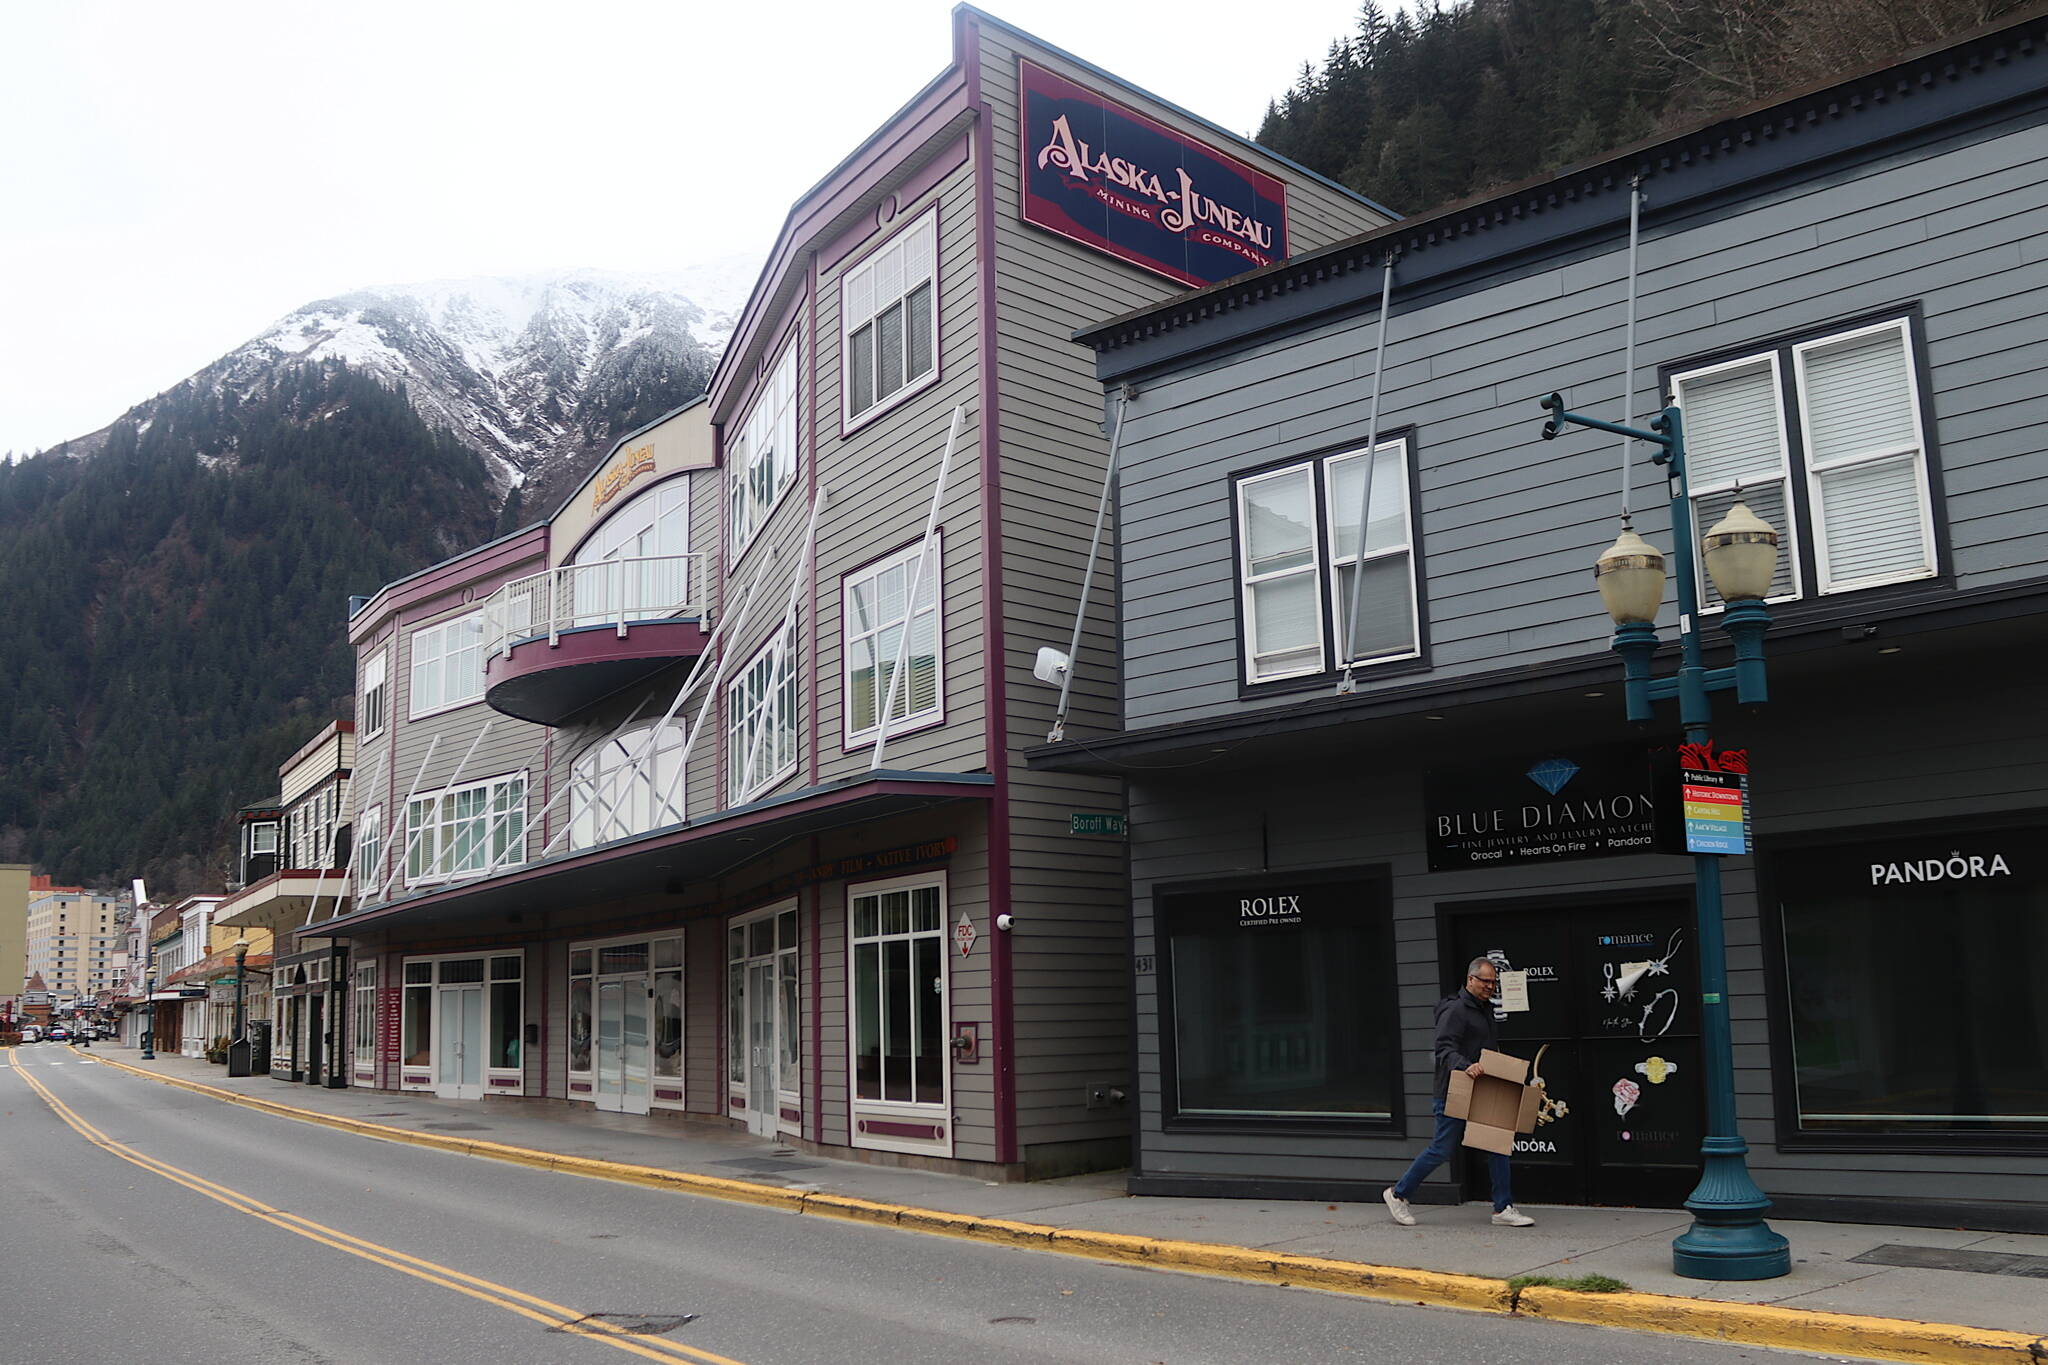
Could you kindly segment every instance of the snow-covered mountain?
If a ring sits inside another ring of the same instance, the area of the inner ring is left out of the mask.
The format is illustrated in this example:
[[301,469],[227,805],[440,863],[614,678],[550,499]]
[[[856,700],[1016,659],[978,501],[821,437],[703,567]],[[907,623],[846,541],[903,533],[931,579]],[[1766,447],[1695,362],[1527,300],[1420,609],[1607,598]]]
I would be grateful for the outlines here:
[[[734,257],[659,275],[573,270],[518,277],[480,277],[370,288],[305,304],[192,377],[192,383],[235,394],[256,392],[281,368],[300,361],[337,360],[405,390],[413,406],[430,424],[444,428],[484,456],[501,490],[559,483],[622,433],[701,391],[757,276],[758,259]],[[147,421],[148,403],[130,415]]]

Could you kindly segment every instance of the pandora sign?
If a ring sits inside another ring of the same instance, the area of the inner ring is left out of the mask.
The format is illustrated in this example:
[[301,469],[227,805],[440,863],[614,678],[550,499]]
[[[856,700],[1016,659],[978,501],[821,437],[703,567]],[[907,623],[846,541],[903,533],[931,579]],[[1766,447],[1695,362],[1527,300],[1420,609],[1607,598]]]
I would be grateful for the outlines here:
[[1022,117],[1022,215],[1025,221],[1186,284],[1204,286],[1283,259],[1287,253],[1285,187],[1277,180],[1085,88],[1025,61],[1019,64]]

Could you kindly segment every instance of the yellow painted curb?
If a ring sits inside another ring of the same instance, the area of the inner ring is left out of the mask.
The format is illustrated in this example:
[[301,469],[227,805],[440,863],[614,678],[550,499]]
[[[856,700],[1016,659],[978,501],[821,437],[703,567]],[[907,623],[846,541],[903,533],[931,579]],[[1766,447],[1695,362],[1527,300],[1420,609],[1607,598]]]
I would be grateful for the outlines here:
[[268,1113],[380,1139],[572,1174],[835,1218],[1092,1258],[1375,1298],[1814,1352],[1829,1352],[1925,1365],[2043,1365],[2048,1362],[2048,1338],[2018,1332],[1634,1292],[1588,1293],[1540,1285],[1514,1291],[1497,1279],[1263,1251],[1253,1248],[1040,1225],[921,1208],[424,1133],[286,1105],[98,1057],[101,1063],[140,1077]]
[[1630,1292],[1590,1293],[1534,1285],[1519,1292],[1517,1312],[1550,1320],[1652,1331],[1812,1352],[1830,1352],[1908,1362],[1931,1362],[1937,1365],[1980,1365],[1984,1362],[2036,1362],[2048,1360],[2048,1340],[2023,1333],[1917,1321]]

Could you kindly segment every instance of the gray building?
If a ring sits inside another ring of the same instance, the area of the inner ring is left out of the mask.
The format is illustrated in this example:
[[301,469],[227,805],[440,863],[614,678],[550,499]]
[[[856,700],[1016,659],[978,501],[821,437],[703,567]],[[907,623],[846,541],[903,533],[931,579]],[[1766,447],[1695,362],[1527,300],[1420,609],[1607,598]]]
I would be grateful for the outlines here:
[[[1631,728],[1590,568],[1631,503],[1635,527],[1670,553],[1668,492],[1647,451],[1589,431],[1541,441],[1539,397],[1561,390],[1573,410],[1643,424],[1669,400],[1684,414],[1698,526],[1715,523],[1739,496],[1778,528],[1785,546],[1770,604],[1771,703],[1747,710],[1720,699],[1715,744],[1749,754],[1754,851],[1724,858],[1737,1110],[1753,1173],[1781,1210],[1801,1216],[2048,1229],[2048,1008],[2030,970],[2048,947],[2048,724],[2037,663],[2048,643],[2048,238],[2048,21],[2036,17],[1539,182],[1371,232],[1090,328],[1081,335],[1124,425],[1117,480],[1119,726],[1031,753],[1037,769],[1124,777],[1129,802],[1139,1104],[1134,1191],[1371,1199],[1403,1170],[1432,1124],[1431,1011],[1476,954],[1493,954],[1511,983],[1501,1031],[1569,1109],[1519,1142],[1516,1193],[1528,1201],[1676,1205],[1693,1184],[1702,1118],[1699,961],[1689,860],[1656,851],[1671,834],[1660,753],[1678,738],[1674,714]],[[1700,624],[1716,665],[1727,658],[1712,594],[1662,613]],[[1421,1197],[1457,1201],[1474,1174],[1446,1168]],[[1631,197],[1640,182],[1640,240],[1630,276]],[[1633,373],[1624,364],[1631,287],[1637,316]]]
[[[384,587],[353,610],[348,630],[360,662],[349,909],[299,933],[301,948],[331,947],[329,1018],[351,1083],[455,1097],[546,1097],[616,1111],[711,1115],[781,1140],[1009,1177],[1122,1164],[1128,1150],[1130,1005],[1123,844],[1077,831],[1074,814],[1121,814],[1116,779],[1028,770],[1020,751],[1047,733],[1057,696],[1032,680],[1035,650],[1068,639],[1107,451],[1097,388],[1073,328],[1388,222],[1356,196],[979,12],[957,9],[950,64],[793,206],[704,400],[626,438],[550,521]],[[1101,729],[1115,717],[1114,681],[1098,672],[1073,692],[1074,720]],[[1109,640],[1114,598],[1098,594],[1089,622],[1098,648]]]

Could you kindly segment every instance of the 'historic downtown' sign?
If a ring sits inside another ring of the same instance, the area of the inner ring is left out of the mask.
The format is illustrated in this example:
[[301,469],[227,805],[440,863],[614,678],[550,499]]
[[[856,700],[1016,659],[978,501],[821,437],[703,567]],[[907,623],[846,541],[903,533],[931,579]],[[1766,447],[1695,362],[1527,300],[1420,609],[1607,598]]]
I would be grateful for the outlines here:
[[1205,286],[1284,259],[1288,253],[1285,185],[1243,163],[1028,61],[1020,61],[1019,78],[1022,107],[1022,219],[1184,284]]

